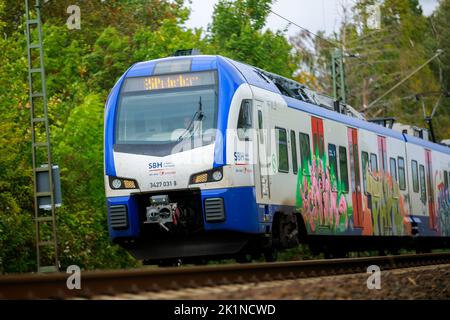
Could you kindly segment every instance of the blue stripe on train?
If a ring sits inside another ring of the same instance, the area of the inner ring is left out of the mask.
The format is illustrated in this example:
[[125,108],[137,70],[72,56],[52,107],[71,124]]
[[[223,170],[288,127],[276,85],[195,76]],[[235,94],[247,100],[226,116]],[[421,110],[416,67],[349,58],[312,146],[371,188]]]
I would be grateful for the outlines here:
[[235,187],[237,188],[232,188],[205,190],[201,190],[202,207],[202,211],[205,211],[204,206],[205,200],[209,198],[224,198],[225,216],[225,221],[218,223],[207,223],[205,220],[205,230],[210,231],[232,231],[250,233],[264,233],[266,224],[270,226],[269,222],[268,224],[260,223],[261,222],[259,207],[256,203],[255,188],[253,187]]
[[114,141],[115,123],[115,119],[116,115],[118,98],[120,91],[121,87],[128,72],[132,67],[117,81],[107,100],[105,107],[105,116],[104,149],[105,175],[112,176],[116,176],[116,172],[115,168],[113,150]]

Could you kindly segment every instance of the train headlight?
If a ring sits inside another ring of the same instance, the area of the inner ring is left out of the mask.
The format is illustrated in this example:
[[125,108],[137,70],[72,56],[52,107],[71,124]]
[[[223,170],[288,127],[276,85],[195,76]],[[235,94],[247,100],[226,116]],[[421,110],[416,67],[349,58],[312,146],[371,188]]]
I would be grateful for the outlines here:
[[207,171],[192,175],[190,179],[190,184],[196,184],[212,182],[217,182],[223,179],[223,170],[221,166],[220,168],[216,168],[212,170]]
[[110,187],[115,190],[126,189],[137,189],[139,188],[137,183],[135,180],[122,178],[114,177],[109,177],[109,179]]
[[122,183],[120,179],[114,179],[111,184],[111,186],[115,189],[120,189],[122,185]]
[[214,181],[218,181],[222,180],[223,175],[221,171],[217,170],[213,172],[212,177]]

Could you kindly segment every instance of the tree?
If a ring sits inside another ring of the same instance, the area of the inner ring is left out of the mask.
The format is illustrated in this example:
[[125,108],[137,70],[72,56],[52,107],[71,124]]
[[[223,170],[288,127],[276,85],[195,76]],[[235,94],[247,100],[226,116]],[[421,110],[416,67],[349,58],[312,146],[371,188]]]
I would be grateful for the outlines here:
[[[171,19],[176,20],[180,23],[184,22],[187,18],[189,14],[189,10],[184,6],[184,0],[150,0],[146,1],[140,0],[110,0],[106,1],[94,0],[47,0],[49,1],[40,0],[42,11],[42,19],[44,23],[49,22],[55,25],[61,25],[65,24],[70,14],[66,12],[70,5],[79,5],[81,12],[82,27],[83,31],[78,31],[78,36],[86,37],[94,40],[104,28],[112,26],[129,35],[133,33],[136,28],[143,25],[153,30],[157,30],[164,19]],[[0,0],[0,31],[5,35],[9,36],[20,29],[25,10],[25,0]],[[37,0],[29,0],[31,5],[35,4]]]
[[213,19],[212,23],[209,27],[209,38],[214,52],[288,77],[292,76],[295,70],[295,63],[294,58],[291,54],[291,46],[280,31],[274,32],[269,30],[263,31],[272,4],[272,0],[265,0],[261,1],[251,0],[238,0],[234,1],[224,0],[220,0],[214,8]]
[[29,119],[29,110],[27,106],[26,58],[22,56],[24,39],[19,37],[13,37],[6,39],[0,37],[0,88],[0,148],[1,152],[0,159],[0,272],[24,272],[35,268],[34,241],[34,226],[32,216],[32,191],[30,147],[30,131],[28,127]]
[[431,64],[431,66],[436,78],[440,80],[440,90],[444,95],[439,104],[434,118],[434,122],[439,138],[450,138],[450,99],[449,95],[450,89],[450,9],[450,0],[443,0],[439,2],[439,6],[429,18],[429,22],[430,28],[427,29],[426,42],[425,44],[430,55],[439,49],[443,50],[443,54]]
[[61,178],[63,194],[65,205],[58,213],[58,235],[61,248],[60,258],[63,266],[77,263],[80,267],[101,268],[122,267],[133,264],[132,259],[117,247],[112,246],[108,239],[103,180],[103,121],[104,101],[103,97],[97,94],[88,94],[83,102],[72,110],[66,124],[62,129],[54,128],[54,157],[61,167]]

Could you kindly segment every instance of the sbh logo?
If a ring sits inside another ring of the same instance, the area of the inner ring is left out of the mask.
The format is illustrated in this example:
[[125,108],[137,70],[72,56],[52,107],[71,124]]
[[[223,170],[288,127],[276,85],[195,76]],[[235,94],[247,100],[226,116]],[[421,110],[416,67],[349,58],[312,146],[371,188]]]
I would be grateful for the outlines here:
[[81,271],[79,266],[75,265],[70,265],[67,269],[66,273],[71,274],[68,278],[66,282],[66,285],[69,290],[75,290],[73,289],[81,290]]
[[370,291],[375,289],[380,290],[381,288],[381,274],[380,267],[376,265],[372,265],[367,268],[367,274],[371,274],[367,280],[367,287]]
[[152,162],[154,163],[149,163],[149,169],[156,169],[161,168],[163,167],[163,163],[161,162]]

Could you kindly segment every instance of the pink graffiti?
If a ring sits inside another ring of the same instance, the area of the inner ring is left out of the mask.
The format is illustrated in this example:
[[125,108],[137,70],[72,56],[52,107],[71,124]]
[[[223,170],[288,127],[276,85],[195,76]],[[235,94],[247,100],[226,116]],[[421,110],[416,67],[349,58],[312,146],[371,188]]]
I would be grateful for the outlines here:
[[440,224],[439,226],[440,232],[442,236],[450,236],[450,194],[449,189],[445,188],[444,183],[439,183],[437,187],[438,192],[437,197],[437,211],[436,213],[440,220]]
[[309,225],[312,232],[314,232],[317,225],[322,226],[326,226],[337,227],[340,222],[341,215],[345,213],[345,218],[344,225],[346,229],[348,225],[347,206],[345,197],[341,194],[338,201],[338,194],[336,186],[332,181],[328,167],[324,170],[323,165],[321,161],[317,161],[318,165],[314,159],[309,166],[310,178],[310,183],[308,183],[306,176],[303,177],[303,181],[300,187],[300,195],[302,199],[302,214]]

